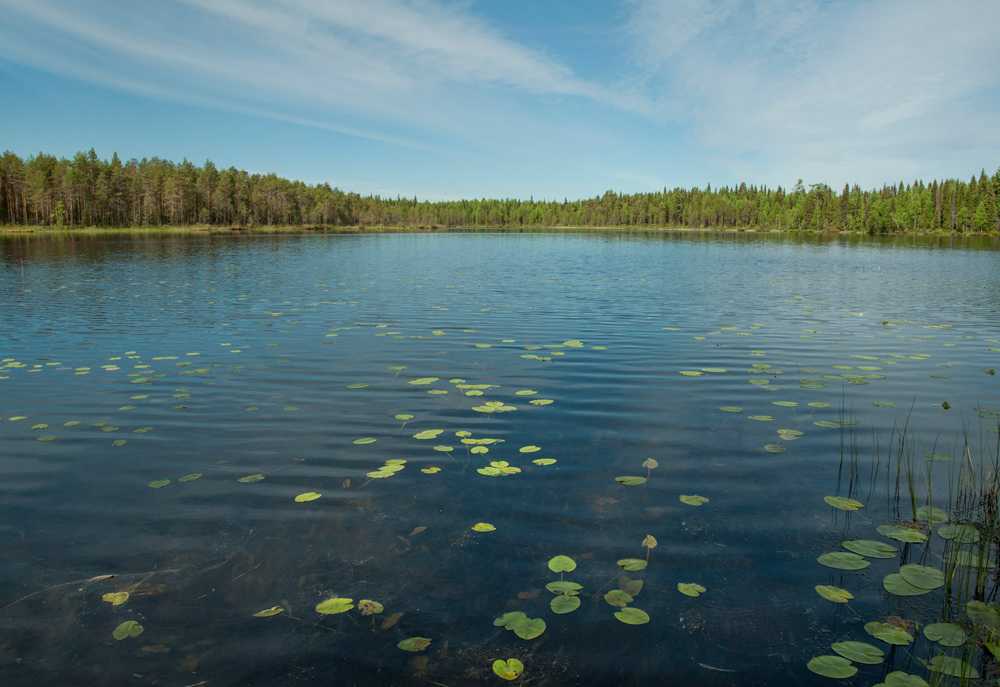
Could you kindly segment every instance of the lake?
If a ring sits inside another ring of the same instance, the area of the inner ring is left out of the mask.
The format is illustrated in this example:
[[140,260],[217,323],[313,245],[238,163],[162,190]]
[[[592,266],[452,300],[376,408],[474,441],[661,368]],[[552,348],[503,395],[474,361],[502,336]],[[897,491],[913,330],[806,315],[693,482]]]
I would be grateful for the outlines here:
[[[851,672],[842,684],[875,685],[891,670],[940,679],[922,663],[944,655],[984,673],[992,669],[974,639],[952,648],[923,634],[925,625],[947,619],[973,633],[963,609],[967,598],[989,598],[996,575],[985,561],[986,592],[938,585],[926,568],[950,570],[948,553],[978,546],[943,526],[978,517],[956,499],[962,465],[988,480],[995,458],[1000,397],[1000,254],[997,244],[845,241],[675,234],[458,234],[413,235],[0,238],[0,685],[445,685],[522,683],[536,685],[833,685],[823,673]],[[816,657],[872,651],[839,642],[864,642],[885,655],[808,663]],[[871,634],[882,621],[912,638],[893,644]],[[906,543],[875,529],[888,523],[928,539]],[[816,586],[849,592],[847,604],[821,597]]]

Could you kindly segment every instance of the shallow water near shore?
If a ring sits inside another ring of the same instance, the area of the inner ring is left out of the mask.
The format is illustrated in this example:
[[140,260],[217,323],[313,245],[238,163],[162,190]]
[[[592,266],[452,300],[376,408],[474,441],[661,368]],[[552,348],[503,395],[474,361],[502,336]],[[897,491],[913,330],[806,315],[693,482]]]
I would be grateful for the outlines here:
[[[881,538],[874,528],[900,519],[884,464],[871,462],[902,426],[921,461],[921,503],[944,507],[965,442],[991,456],[1000,414],[1000,255],[993,244],[798,240],[727,236],[475,234],[333,236],[8,238],[0,241],[0,632],[0,685],[503,684],[493,660],[515,658],[524,664],[518,682],[531,685],[650,684],[655,680],[704,685],[837,684],[806,667],[836,641],[876,642],[862,628],[871,621],[898,616],[924,625],[939,619],[943,591],[902,598],[882,588],[902,560],[871,558],[867,568],[850,573],[816,563],[844,540]],[[937,652],[922,636],[841,683],[874,686],[891,669],[929,676],[921,662]],[[544,630],[529,640],[493,621],[516,610],[544,621]],[[854,599],[841,605],[817,596],[816,584],[847,589]],[[827,495],[856,499],[865,506],[851,513],[828,505]],[[331,598],[351,600],[345,612],[323,613],[316,606]],[[633,625],[617,615],[623,606],[644,611],[649,621]],[[553,592],[545,586],[562,579],[583,585],[576,594]],[[604,598],[615,589],[636,593],[623,605]],[[935,548],[906,559],[935,566]],[[417,651],[399,647],[413,636],[431,640]],[[697,597],[677,589],[688,582],[705,588]],[[560,554],[573,559],[572,571],[550,562]]]

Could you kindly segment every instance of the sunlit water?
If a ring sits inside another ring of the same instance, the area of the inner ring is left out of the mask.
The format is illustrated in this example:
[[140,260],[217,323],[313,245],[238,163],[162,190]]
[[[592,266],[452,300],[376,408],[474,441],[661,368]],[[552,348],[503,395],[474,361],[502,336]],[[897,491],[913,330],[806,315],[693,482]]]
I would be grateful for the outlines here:
[[[899,600],[884,593],[881,582],[900,562],[875,560],[867,570],[844,573],[817,565],[816,557],[848,538],[878,538],[874,526],[893,520],[888,484],[867,479],[875,437],[885,453],[892,428],[907,423],[917,450],[960,456],[964,434],[975,447],[991,442],[1000,406],[1000,348],[1000,252],[986,249],[685,237],[462,234],[255,238],[107,238],[0,241],[0,685],[250,685],[501,684],[490,668],[494,658],[519,658],[530,685],[649,684],[752,685],[833,684],[807,670],[805,662],[842,638],[871,642],[863,623],[892,614],[934,620],[940,595]],[[659,540],[644,571],[626,574],[645,585],[630,605],[649,613],[648,625],[623,625],[603,594],[624,584],[616,560],[647,557],[641,543],[647,533]],[[578,569],[564,577],[583,584],[580,609],[562,616],[551,611],[548,560],[559,553],[573,557]],[[921,674],[922,640],[877,666],[862,666],[850,684],[873,685],[891,668]],[[383,613],[320,615],[313,607],[330,596],[379,601]],[[492,621],[513,609],[546,622],[542,636],[524,641]],[[850,518],[824,504],[823,496],[849,493],[867,504]],[[816,584],[841,585],[856,596],[848,606],[831,604],[815,595]],[[851,488],[842,459],[856,443],[866,479]],[[477,473],[492,460],[505,460],[523,471],[495,478]],[[474,455],[455,432],[503,440]],[[433,640],[423,653],[405,653],[396,643],[416,635]],[[143,634],[117,641],[111,633],[127,619],[142,624]],[[649,456],[659,461],[644,486],[620,486],[617,476],[646,476]],[[388,479],[366,476],[397,457],[408,462]],[[700,583],[708,590],[696,599],[678,593],[678,582]],[[516,407],[507,413],[475,412],[489,400]],[[128,602],[113,607],[102,594],[129,590]],[[462,384],[495,384],[480,396],[466,396]],[[710,499],[697,508],[678,501],[685,493]],[[252,617],[273,605],[285,610],[272,618]],[[445,430],[433,440],[413,437],[428,428]],[[298,504],[293,497],[313,490],[322,497]],[[471,532],[476,522],[492,523],[496,532]],[[778,429],[800,430],[802,437],[783,440]]]

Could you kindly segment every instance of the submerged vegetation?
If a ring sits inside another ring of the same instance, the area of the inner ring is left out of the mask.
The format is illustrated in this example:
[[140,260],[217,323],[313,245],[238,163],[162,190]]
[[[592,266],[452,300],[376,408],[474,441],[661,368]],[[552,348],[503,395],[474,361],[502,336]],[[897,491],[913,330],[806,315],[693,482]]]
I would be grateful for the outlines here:
[[284,231],[323,230],[340,227],[446,228],[453,227],[654,227],[708,229],[746,229],[823,232],[836,231],[883,235],[925,232],[1000,233],[1000,168],[990,177],[985,170],[965,181],[952,179],[895,184],[868,190],[846,184],[839,192],[822,183],[785,188],[740,184],[734,187],[677,188],[650,193],[623,194],[609,191],[595,198],[557,201],[505,199],[422,201],[415,198],[364,196],[322,184],[310,185],[269,174],[253,174],[235,168],[219,169],[209,161],[201,166],[153,158],[123,161],[116,154],[109,160],[100,160],[93,149],[67,160],[43,153],[23,159],[9,151],[0,158],[0,225],[48,227],[113,227],[130,228],[187,227],[192,231],[234,227],[279,229]]

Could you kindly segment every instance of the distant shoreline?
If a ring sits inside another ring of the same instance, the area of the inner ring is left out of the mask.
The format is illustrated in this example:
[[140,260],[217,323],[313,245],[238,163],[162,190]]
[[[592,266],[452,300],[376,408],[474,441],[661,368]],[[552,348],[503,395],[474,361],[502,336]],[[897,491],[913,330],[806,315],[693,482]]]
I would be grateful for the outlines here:
[[704,228],[643,225],[591,226],[548,226],[536,225],[514,226],[506,225],[484,226],[404,225],[257,225],[253,226],[203,225],[176,225],[109,227],[61,227],[38,225],[0,225],[0,237],[17,237],[94,236],[109,235],[277,235],[435,233],[589,233],[616,234],[632,233],[725,234],[783,236],[897,238],[919,237],[978,238],[1000,237],[998,232],[962,232],[942,230],[911,231],[889,234],[872,234],[860,231],[829,231],[774,229],[765,229],[757,227],[710,227]]

